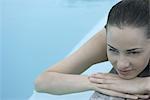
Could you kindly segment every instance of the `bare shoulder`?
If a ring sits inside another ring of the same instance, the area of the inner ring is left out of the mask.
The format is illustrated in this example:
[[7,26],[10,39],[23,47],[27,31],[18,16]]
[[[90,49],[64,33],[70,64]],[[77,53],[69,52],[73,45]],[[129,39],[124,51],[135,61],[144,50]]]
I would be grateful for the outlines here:
[[86,70],[87,69],[94,64],[102,62],[107,60],[106,49],[106,33],[105,29],[103,29],[97,33],[82,46],[72,54],[69,56],[60,61],[52,66],[51,66],[45,71],[51,71],[63,73],[70,74],[80,74]]

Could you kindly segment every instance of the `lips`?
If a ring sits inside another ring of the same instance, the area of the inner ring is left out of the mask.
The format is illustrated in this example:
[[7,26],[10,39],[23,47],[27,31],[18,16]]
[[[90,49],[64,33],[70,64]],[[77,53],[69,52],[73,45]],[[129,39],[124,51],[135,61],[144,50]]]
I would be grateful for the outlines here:
[[118,73],[124,75],[130,74],[128,73],[132,70],[118,70]]

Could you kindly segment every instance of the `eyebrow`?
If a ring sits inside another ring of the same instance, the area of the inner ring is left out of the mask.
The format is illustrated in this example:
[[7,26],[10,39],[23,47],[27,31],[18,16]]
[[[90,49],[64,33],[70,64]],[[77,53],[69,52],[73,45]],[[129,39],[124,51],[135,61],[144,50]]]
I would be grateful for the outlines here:
[[[128,52],[134,51],[138,49],[143,49],[141,48],[135,48],[126,50]],[[117,50],[117,49],[109,44],[107,44],[108,46],[112,48]]]

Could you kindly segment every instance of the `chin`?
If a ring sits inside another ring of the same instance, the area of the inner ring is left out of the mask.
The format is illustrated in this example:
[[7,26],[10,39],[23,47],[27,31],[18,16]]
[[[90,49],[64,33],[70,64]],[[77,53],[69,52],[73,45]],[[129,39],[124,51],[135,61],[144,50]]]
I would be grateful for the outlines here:
[[135,78],[137,75],[124,75],[118,74],[120,78],[128,80],[131,79]]

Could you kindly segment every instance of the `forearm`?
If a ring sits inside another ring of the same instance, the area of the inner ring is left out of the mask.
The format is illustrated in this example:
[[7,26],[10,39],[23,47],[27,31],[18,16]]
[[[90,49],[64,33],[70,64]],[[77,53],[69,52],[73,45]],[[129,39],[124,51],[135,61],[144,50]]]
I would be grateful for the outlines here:
[[146,79],[146,83],[145,88],[150,95],[150,77],[147,77]]
[[45,73],[38,78],[35,83],[35,87],[36,91],[41,92],[43,92],[57,95],[66,94],[80,92],[91,90],[90,84],[91,84],[88,79],[87,76],[77,75],[68,74],[64,74],[52,72],[47,72]]

